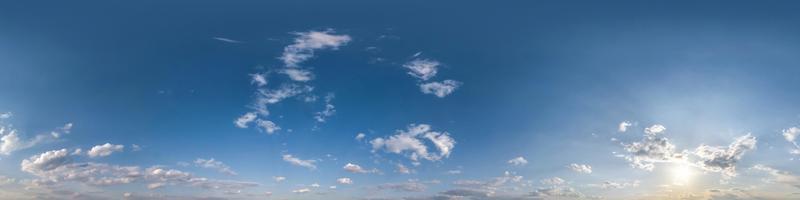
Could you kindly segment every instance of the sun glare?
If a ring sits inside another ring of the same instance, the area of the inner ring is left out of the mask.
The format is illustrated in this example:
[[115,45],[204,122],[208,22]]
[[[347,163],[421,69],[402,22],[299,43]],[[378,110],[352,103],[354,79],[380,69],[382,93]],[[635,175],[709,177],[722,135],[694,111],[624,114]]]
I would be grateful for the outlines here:
[[673,184],[676,185],[682,186],[687,185],[689,184],[692,178],[693,174],[693,172],[691,168],[688,164],[678,164],[672,168],[672,176]]

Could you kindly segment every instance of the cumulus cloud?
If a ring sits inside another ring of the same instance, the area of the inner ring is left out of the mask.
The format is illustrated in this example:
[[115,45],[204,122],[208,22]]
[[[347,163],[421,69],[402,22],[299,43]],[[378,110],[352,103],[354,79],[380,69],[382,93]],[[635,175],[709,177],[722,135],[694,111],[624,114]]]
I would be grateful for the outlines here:
[[224,180],[218,180],[201,177],[197,177],[190,173],[181,171],[179,170],[169,169],[156,166],[145,169],[145,179],[151,182],[147,187],[150,189],[157,189],[169,185],[179,185],[196,187],[206,189],[211,189],[227,191],[233,191],[240,190],[247,188],[259,186],[259,183]]
[[87,153],[87,155],[91,157],[103,157],[111,155],[114,152],[119,152],[123,151],[124,147],[124,145],[115,145],[108,143],[106,143],[106,144],[94,146]]
[[628,121],[623,121],[619,124],[618,128],[618,131],[621,132],[626,132],[628,128],[628,127],[632,126],[632,123]]
[[726,148],[724,147],[704,145],[699,146],[693,153],[702,159],[698,164],[704,170],[716,172],[720,172],[727,177],[732,177],[736,176],[736,165],[743,155],[746,152],[755,148],[757,141],[755,137],[748,133],[748,134],[737,138]]
[[433,77],[437,74],[438,69],[437,69],[440,64],[438,61],[426,59],[417,58],[417,59],[412,60],[402,66],[409,70],[408,74],[421,80],[426,81]]
[[609,181],[605,181],[599,184],[589,184],[589,186],[594,187],[605,189],[622,189],[626,188],[637,187],[640,185],[640,181],[636,180],[636,181],[625,182]]
[[526,159],[520,156],[512,159],[506,162],[508,163],[515,166],[520,166],[525,165],[529,162]]
[[459,81],[449,80],[445,80],[441,82],[432,82],[421,84],[419,85],[420,91],[426,94],[432,94],[440,98],[444,98],[453,92],[463,84]]
[[540,188],[534,191],[531,195],[535,198],[569,198],[567,199],[583,198],[586,196],[572,187],[564,186],[557,186],[559,187]]
[[286,67],[298,67],[299,63],[303,62],[313,57],[316,50],[329,49],[335,50],[351,41],[351,37],[347,35],[336,35],[332,29],[321,31],[317,31],[301,32],[295,33],[296,37],[293,44],[285,47],[282,55],[279,59],[283,61]]
[[669,142],[667,138],[661,136],[666,129],[663,125],[656,124],[645,129],[645,133],[644,137],[641,141],[628,144],[623,144],[624,148],[629,154],[624,157],[630,162],[632,167],[651,171],[655,168],[655,163],[664,162],[669,162],[686,159],[684,153],[679,153],[675,152],[675,145]]
[[216,170],[221,173],[229,175],[237,175],[236,171],[231,170],[229,166],[220,161],[218,161],[213,158],[207,159],[199,158],[194,161],[195,165],[200,167],[212,169]]
[[271,134],[281,129],[278,125],[273,122],[269,120],[265,120],[257,119],[256,122],[256,124],[260,129],[268,134]]
[[399,173],[404,174],[408,174],[412,173],[412,170],[405,166],[406,165],[401,164],[397,164],[396,167],[396,171]]
[[131,183],[141,177],[141,173],[138,166],[119,166],[100,163],[72,163],[73,159],[67,149],[59,149],[45,152],[23,160],[20,165],[22,171],[32,174],[43,179],[41,181],[56,183],[63,181],[75,181],[90,185],[101,186]]
[[302,188],[298,189],[292,190],[292,193],[302,194],[311,192],[312,191],[308,188]]
[[285,178],[287,177],[280,176],[276,176],[272,178],[275,180],[273,181],[277,182],[281,182],[287,179]]
[[[449,136],[449,133],[445,132],[438,132],[432,131],[430,125],[424,124],[412,124],[407,127],[407,130],[398,130],[397,134],[384,138],[376,138],[369,142],[372,144],[373,151],[383,150],[390,153],[403,154],[416,163],[420,158],[432,161],[436,161],[449,156],[456,143],[454,139]],[[427,139],[430,143],[433,143],[438,152],[438,153],[428,151],[428,146],[424,143],[423,139]]]
[[289,154],[284,154],[282,157],[283,160],[293,165],[298,166],[305,167],[312,170],[317,168],[317,166],[315,164],[316,160],[303,160],[295,157]]
[[73,123],[68,123],[63,126],[53,131],[51,131],[51,135],[55,138],[60,138],[62,135],[71,133],[71,129],[73,128]]
[[[0,123],[0,154],[6,155],[10,155],[12,152],[29,148],[37,145],[44,142],[53,140],[55,135],[40,134],[28,139],[22,138],[17,129],[11,128],[14,126],[10,124],[7,125]],[[72,124],[70,123],[61,128],[57,129],[57,131],[66,131],[68,132],[70,128],[71,130]],[[8,118],[12,114],[8,113]]]
[[350,163],[348,163],[342,168],[346,171],[353,173],[376,173],[377,171],[377,169],[370,170],[366,170],[364,169],[360,166],[356,164]]
[[800,155],[800,145],[796,142],[796,138],[800,135],[800,128],[796,127],[791,127],[787,129],[784,129],[782,132],[783,137],[794,146],[794,149],[789,153]]
[[337,183],[341,184],[345,184],[349,185],[354,183],[353,182],[350,178],[342,177],[344,178],[339,178],[337,179]]
[[589,165],[583,164],[579,164],[573,163],[567,166],[570,170],[580,173],[588,174],[592,173],[592,167]]

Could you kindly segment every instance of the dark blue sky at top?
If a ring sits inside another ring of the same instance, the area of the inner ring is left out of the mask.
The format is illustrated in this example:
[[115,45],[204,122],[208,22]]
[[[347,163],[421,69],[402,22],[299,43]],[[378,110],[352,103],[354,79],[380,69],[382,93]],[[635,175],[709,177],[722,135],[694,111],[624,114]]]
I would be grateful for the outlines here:
[[[412,123],[429,123],[437,130],[448,131],[458,141],[452,156],[444,161],[420,166],[420,176],[432,176],[446,169],[465,169],[465,177],[487,177],[503,171],[485,163],[500,163],[519,155],[529,157],[530,166],[516,171],[527,176],[555,172],[578,157],[587,162],[613,159],[609,157],[585,156],[597,150],[613,151],[606,139],[593,139],[589,134],[612,133],[621,120],[636,120],[643,124],[663,123],[682,135],[674,139],[690,146],[706,143],[728,144],[732,135],[752,131],[764,141],[782,141],[776,130],[798,123],[800,88],[800,5],[785,1],[763,2],[757,5],[732,1],[680,2],[656,1],[597,2],[555,1],[225,1],[0,1],[0,111],[13,111],[17,128],[42,133],[61,123],[75,122],[75,133],[62,146],[114,142],[142,144],[146,149],[141,153],[109,159],[118,163],[150,165],[190,161],[196,157],[222,158],[244,175],[265,178],[283,173],[306,177],[337,177],[322,170],[310,173],[282,162],[280,156],[285,151],[305,157],[323,157],[328,154],[370,165],[370,146],[352,140],[359,131],[371,138],[385,136]],[[247,74],[278,68],[283,64],[277,58],[298,32],[329,29],[352,36],[353,41],[336,51],[320,51],[304,65],[312,68],[317,77],[313,82],[318,93],[334,92],[337,114],[314,131],[313,112],[323,109],[322,105],[287,101],[271,109],[283,128],[294,131],[271,135],[234,127],[232,121],[246,111],[254,91]],[[422,94],[402,66],[416,52],[444,63],[438,76],[464,82],[463,86],[445,99]],[[35,147],[11,158],[21,159],[53,147]],[[216,41],[213,36],[243,41],[235,44]],[[0,170],[19,168],[16,162],[0,165]],[[626,166],[624,161],[594,165]],[[379,181],[406,179],[388,176]],[[321,163],[338,169],[342,164]]]

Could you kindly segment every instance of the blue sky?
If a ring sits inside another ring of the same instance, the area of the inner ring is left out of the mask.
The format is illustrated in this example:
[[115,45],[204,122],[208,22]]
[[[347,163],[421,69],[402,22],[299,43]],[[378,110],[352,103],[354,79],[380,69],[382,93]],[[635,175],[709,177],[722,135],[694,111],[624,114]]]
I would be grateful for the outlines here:
[[0,197],[10,199],[679,199],[800,199],[800,140],[800,77],[800,16],[793,2],[683,1],[662,2],[618,1],[606,2],[572,1],[444,2],[408,1],[270,1],[133,1],[37,2],[0,2],[0,168]]

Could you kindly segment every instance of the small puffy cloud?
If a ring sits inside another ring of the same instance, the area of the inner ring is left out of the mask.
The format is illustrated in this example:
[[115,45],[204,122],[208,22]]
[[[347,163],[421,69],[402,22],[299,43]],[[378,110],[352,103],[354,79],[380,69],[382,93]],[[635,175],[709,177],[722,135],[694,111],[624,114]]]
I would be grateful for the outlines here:
[[417,59],[412,60],[402,66],[409,70],[408,74],[421,80],[426,81],[433,77],[437,74],[438,69],[437,69],[440,64],[439,62],[434,60],[424,59],[417,58]]
[[542,184],[549,185],[561,185],[565,183],[566,181],[558,177],[553,177],[551,178],[543,179],[540,181]]
[[347,35],[336,35],[332,29],[330,29],[323,31],[317,31],[301,32],[295,33],[296,37],[293,44],[285,47],[282,56],[278,59],[281,59],[287,67],[298,67],[299,63],[306,61],[314,56],[314,51],[324,49],[331,49],[335,50],[351,41],[351,37]]
[[51,132],[51,135],[55,138],[60,138],[61,136],[62,135],[71,133],[71,129],[73,128],[73,123],[68,123],[63,126]]
[[355,140],[359,141],[363,140],[366,136],[364,133],[358,133],[355,138]]
[[507,162],[507,163],[515,166],[519,166],[526,165],[528,162],[525,158],[520,156],[512,159],[508,161]]
[[736,176],[736,165],[744,154],[746,152],[755,148],[757,141],[755,137],[748,133],[748,134],[737,138],[727,148],[718,146],[700,145],[693,153],[702,159],[702,161],[698,162],[698,166],[707,171],[720,172],[727,177],[732,177]]
[[339,178],[337,179],[337,183],[341,184],[345,184],[348,185],[353,184],[353,182],[350,178],[344,177],[343,178]]
[[261,87],[266,86],[268,82],[267,79],[267,74],[263,73],[258,73],[254,74],[250,74],[251,78],[251,83],[257,85],[255,86]]
[[401,164],[397,164],[396,167],[396,171],[399,173],[404,174],[408,174],[412,173],[412,170],[406,167],[405,165]]
[[440,98],[444,98],[453,92],[463,84],[459,81],[451,80],[445,80],[441,82],[432,82],[421,84],[419,85],[420,91],[426,94],[432,94]]
[[281,182],[286,180],[286,177],[280,176],[277,176],[273,177],[274,181],[277,182]]
[[623,133],[627,131],[628,127],[632,126],[632,123],[628,121],[624,121],[620,122],[620,123],[618,127],[618,132],[623,132]]
[[342,168],[346,171],[353,173],[373,173],[377,172],[377,169],[370,170],[366,170],[364,169],[360,166],[356,164],[350,163],[348,163]]
[[316,169],[315,160],[303,160],[295,157],[289,154],[284,154],[282,157],[283,160],[293,165],[298,166],[305,167],[309,169]]
[[[445,132],[438,132],[432,131],[430,125],[424,124],[412,124],[407,127],[407,130],[398,130],[396,135],[393,135],[386,138],[377,138],[370,141],[373,151],[383,150],[387,152],[406,155],[410,160],[417,162],[420,158],[433,161],[448,157],[455,145],[455,140],[449,136],[449,133]],[[423,139],[426,139],[433,144],[438,151],[438,153],[428,151],[428,146],[424,143]]]
[[579,164],[573,163],[567,166],[570,170],[580,173],[588,174],[592,173],[592,167],[589,165],[583,164]]
[[66,164],[71,161],[69,155],[68,149],[62,149],[56,150],[48,151],[39,155],[33,156],[28,159],[23,160],[21,164],[21,171],[27,172],[35,174],[39,174],[41,172],[48,171],[57,168]]
[[796,127],[791,127],[787,129],[785,129],[781,132],[785,139],[786,140],[790,142],[794,142],[798,135],[800,135],[800,128]]
[[118,152],[123,151],[124,147],[124,145],[115,145],[108,143],[104,144],[95,146],[90,149],[86,154],[90,157],[103,157],[111,155],[114,152]]
[[657,134],[663,133],[666,129],[663,125],[657,124],[656,124],[649,127],[645,128],[644,132],[648,135],[653,136]]
[[214,169],[221,173],[229,175],[237,175],[236,171],[231,170],[229,166],[220,161],[218,161],[213,158],[207,159],[199,158],[194,161],[195,165],[201,167],[205,168]]
[[234,122],[235,126],[241,128],[248,128],[248,124],[256,120],[257,116],[256,113],[252,112],[248,112],[236,119]]

